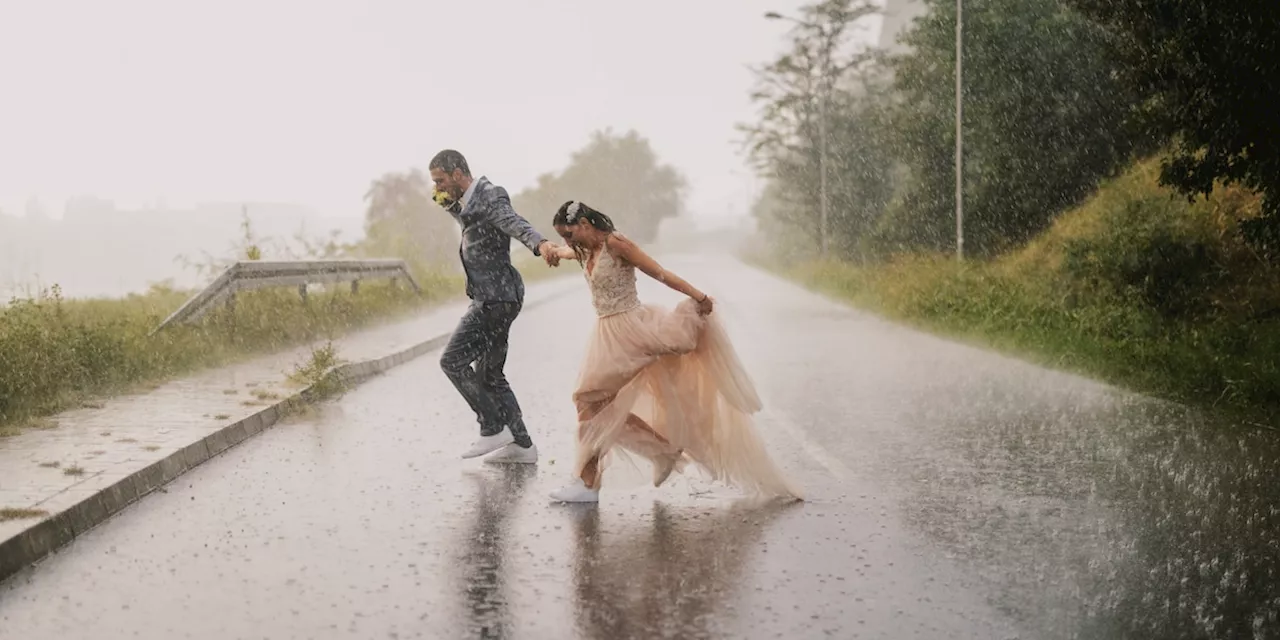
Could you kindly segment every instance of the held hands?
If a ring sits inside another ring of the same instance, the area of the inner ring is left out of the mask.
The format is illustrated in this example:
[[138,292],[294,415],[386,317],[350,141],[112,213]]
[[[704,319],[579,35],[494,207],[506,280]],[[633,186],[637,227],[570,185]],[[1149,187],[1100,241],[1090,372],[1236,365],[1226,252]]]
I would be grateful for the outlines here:
[[539,253],[549,267],[557,267],[560,261],[560,257],[558,251],[559,247],[554,243],[548,240],[544,240],[539,246]]
[[714,306],[713,300],[708,296],[704,294],[704,298],[698,299],[694,298],[697,303],[697,310],[699,314],[704,316],[709,315],[712,313]]

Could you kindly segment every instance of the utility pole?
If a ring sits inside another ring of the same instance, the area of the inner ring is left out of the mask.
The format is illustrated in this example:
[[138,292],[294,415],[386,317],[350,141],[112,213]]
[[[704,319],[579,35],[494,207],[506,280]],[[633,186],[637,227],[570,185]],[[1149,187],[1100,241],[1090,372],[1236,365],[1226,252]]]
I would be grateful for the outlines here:
[[962,261],[964,257],[963,248],[963,160],[962,151],[963,147],[962,132],[962,0],[956,0],[956,35],[955,39],[956,53],[955,79],[956,83],[955,94],[956,107],[955,122],[956,131],[955,154],[955,188],[956,245],[957,259]]

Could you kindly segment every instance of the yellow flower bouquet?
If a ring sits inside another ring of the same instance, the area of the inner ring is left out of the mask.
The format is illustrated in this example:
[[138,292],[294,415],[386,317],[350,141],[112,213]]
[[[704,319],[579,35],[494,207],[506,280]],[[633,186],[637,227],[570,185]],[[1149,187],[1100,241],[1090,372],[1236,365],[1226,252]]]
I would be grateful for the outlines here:
[[440,206],[449,211],[458,212],[459,207],[459,202],[451,197],[448,193],[437,190],[433,190],[432,199]]

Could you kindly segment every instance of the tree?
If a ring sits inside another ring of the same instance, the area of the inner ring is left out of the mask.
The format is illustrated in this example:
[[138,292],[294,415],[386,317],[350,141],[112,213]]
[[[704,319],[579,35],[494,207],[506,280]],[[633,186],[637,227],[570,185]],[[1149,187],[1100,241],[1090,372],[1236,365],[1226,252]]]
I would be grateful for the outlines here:
[[374,181],[365,196],[367,204],[365,220],[366,238],[364,252],[382,256],[403,258],[417,269],[437,270],[452,270],[456,268],[459,231],[456,222],[431,199],[432,188],[420,170],[414,169],[404,173],[389,173]]
[[1155,133],[1175,143],[1172,152],[1163,165],[1162,181],[1193,197],[1212,193],[1215,181],[1238,182],[1264,195],[1263,217],[1245,223],[1245,234],[1275,257],[1280,257],[1280,119],[1275,116],[1280,99],[1280,13],[1272,0],[1066,0],[1104,28],[1115,55],[1121,61],[1126,83],[1135,86],[1142,100],[1140,113]]
[[[878,155],[876,111],[870,107],[874,83],[867,80],[875,71],[873,52],[863,50],[848,51],[849,30],[859,21],[877,12],[869,2],[850,0],[827,0],[802,7],[787,52],[771,63],[755,69],[757,84],[750,97],[761,108],[758,122],[740,126],[751,161],[776,187],[770,198],[791,203],[786,207],[766,207],[757,210],[782,217],[775,222],[795,226],[816,247],[825,243],[838,255],[851,255],[869,226],[866,222],[878,216],[880,193],[886,190],[884,158]],[[825,231],[821,225],[824,188],[829,222]],[[824,162],[827,179],[823,185]]]
[[[873,84],[867,83],[863,93],[837,92],[832,99],[833,108],[828,116],[828,189],[829,207],[828,244],[832,254],[848,259],[866,260],[868,256],[868,241],[893,195],[895,186],[894,159],[886,132],[888,114],[883,98]],[[778,235],[778,239],[791,238],[790,247],[794,247],[796,239],[816,251],[820,244],[819,174],[815,171],[813,154],[780,153],[770,161],[769,197],[783,206],[761,207],[757,212],[774,219],[762,227],[778,230],[780,225],[793,228],[792,232]]]
[[607,130],[593,133],[590,142],[582,149],[574,153],[568,166],[560,174],[545,174],[539,177],[537,185],[518,194],[513,199],[514,208],[532,222],[547,235],[553,235],[551,224],[554,213],[566,200],[580,200],[610,216],[621,230],[637,241],[650,242],[655,239],[661,220],[678,215],[681,211],[686,185],[684,177],[673,167],[660,164],[649,142],[635,131],[619,136]]
[[[1109,56],[1109,40],[1101,29],[1057,0],[967,0],[965,6],[964,59],[964,182],[966,246],[979,254],[990,254],[1019,245],[1046,228],[1055,215],[1076,204],[1131,158],[1139,139],[1128,118],[1136,96],[1129,85],[1119,78]],[[904,248],[954,249],[955,49],[955,3],[948,0],[928,0],[932,7],[903,38],[913,51],[893,59],[896,101],[891,126],[897,137],[895,147],[908,170],[907,184],[881,231],[883,238]]]

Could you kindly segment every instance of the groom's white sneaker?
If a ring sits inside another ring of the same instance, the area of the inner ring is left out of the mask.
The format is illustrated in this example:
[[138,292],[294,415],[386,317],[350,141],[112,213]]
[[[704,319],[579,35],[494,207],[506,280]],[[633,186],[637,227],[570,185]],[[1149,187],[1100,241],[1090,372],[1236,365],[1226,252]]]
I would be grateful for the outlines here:
[[538,451],[535,445],[530,445],[528,448],[522,447],[517,444],[512,442],[485,458],[484,462],[488,464],[535,464],[538,460]]
[[598,490],[588,488],[580,478],[576,478],[574,482],[568,486],[551,493],[550,496],[553,501],[571,503],[594,503],[598,502]]
[[481,436],[467,451],[462,454],[462,458],[467,459],[482,456],[494,452],[514,442],[513,436],[508,428],[504,428],[500,433],[489,436]]

